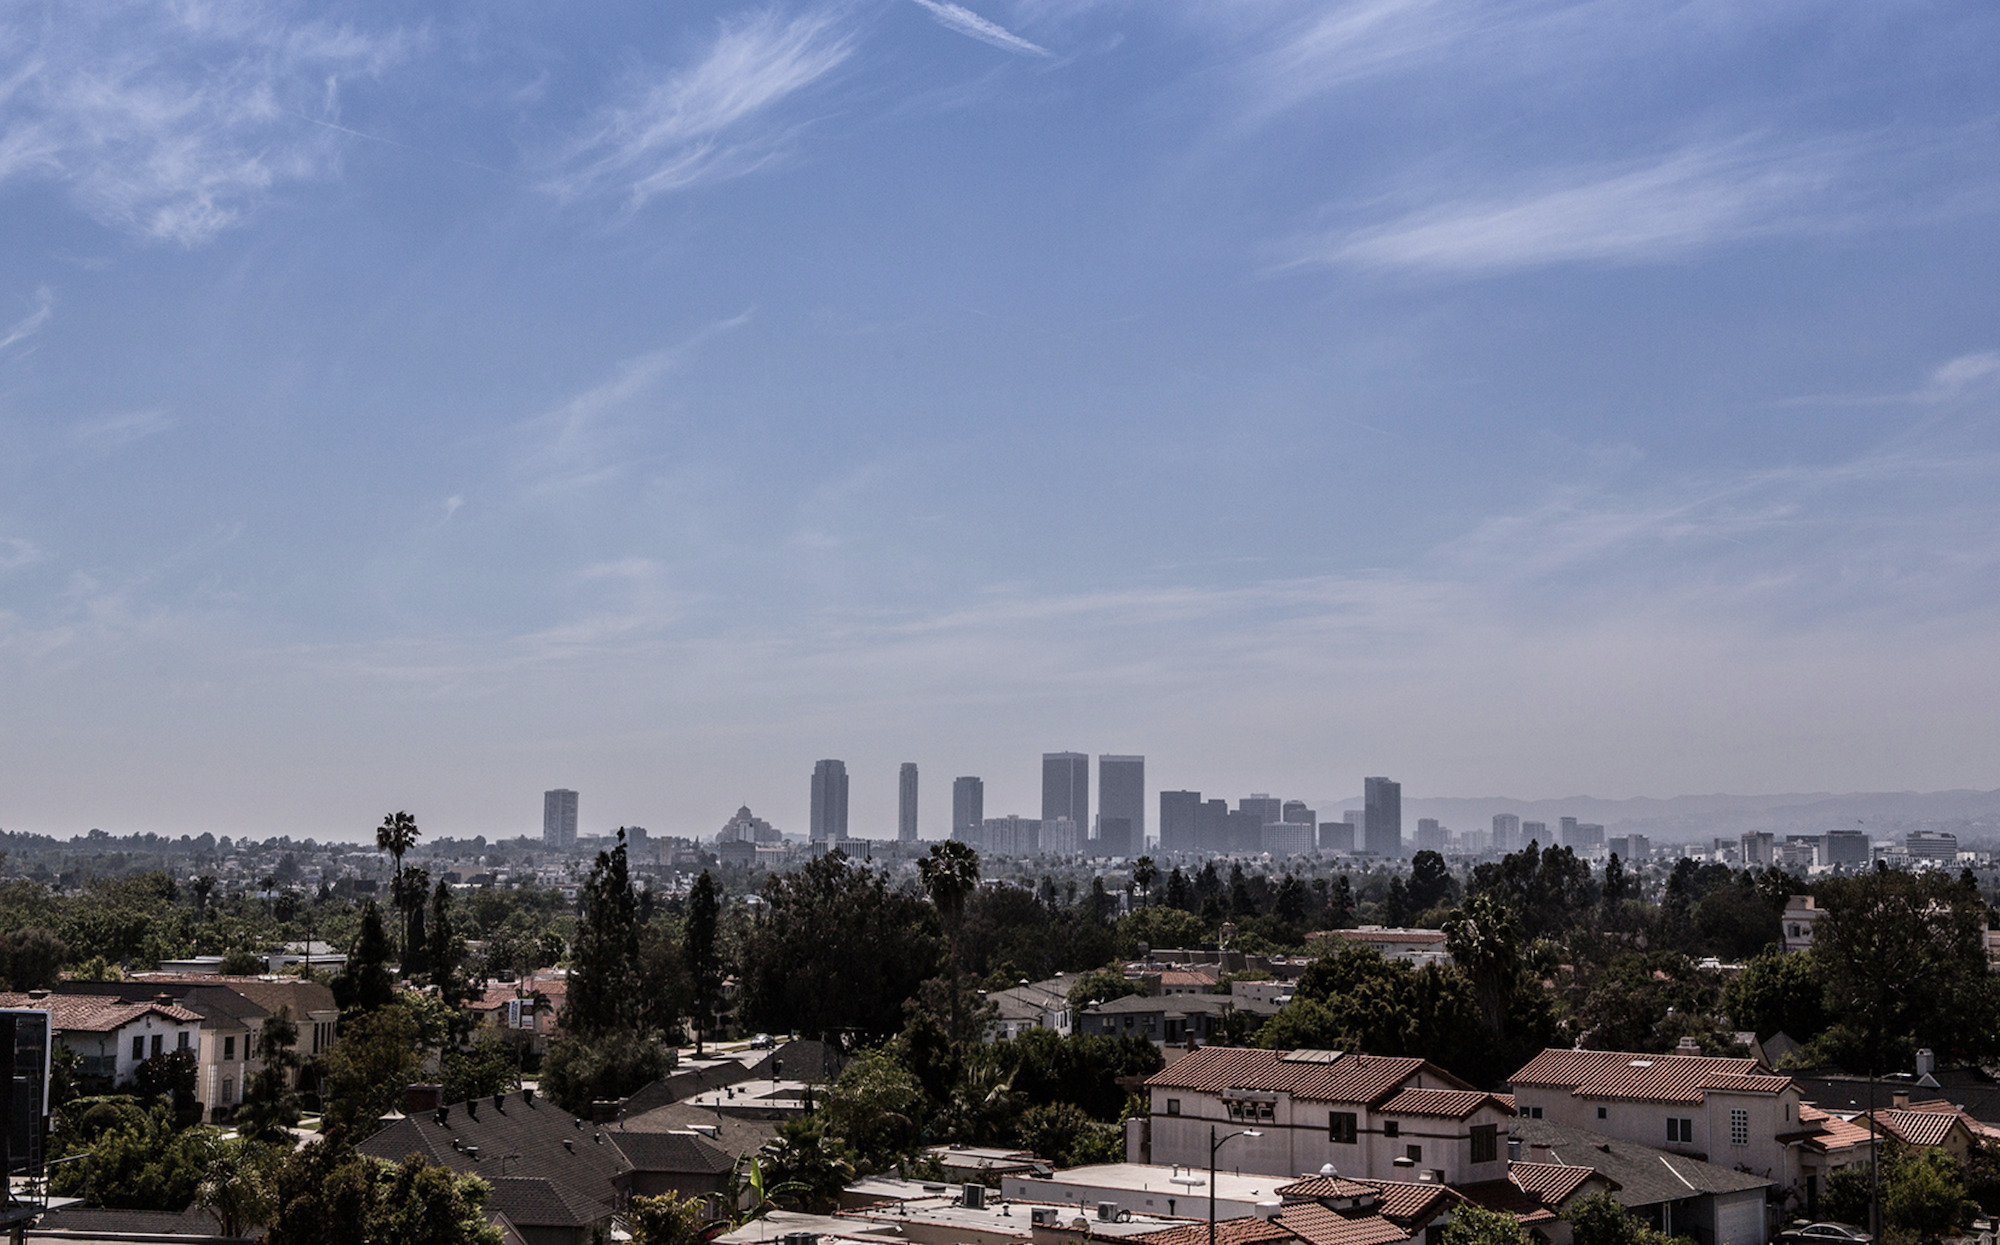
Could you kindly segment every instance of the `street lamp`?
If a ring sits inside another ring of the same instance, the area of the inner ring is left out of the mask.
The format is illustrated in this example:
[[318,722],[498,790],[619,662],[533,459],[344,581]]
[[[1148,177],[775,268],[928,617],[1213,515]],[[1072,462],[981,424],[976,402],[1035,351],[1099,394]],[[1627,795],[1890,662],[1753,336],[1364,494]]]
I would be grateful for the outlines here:
[[1209,1200],[1208,1212],[1208,1245],[1215,1245],[1216,1211],[1216,1183],[1217,1171],[1216,1156],[1221,1146],[1238,1137],[1258,1137],[1262,1135],[1259,1130],[1248,1129],[1217,1137],[1216,1127],[1212,1123],[1210,1131]]

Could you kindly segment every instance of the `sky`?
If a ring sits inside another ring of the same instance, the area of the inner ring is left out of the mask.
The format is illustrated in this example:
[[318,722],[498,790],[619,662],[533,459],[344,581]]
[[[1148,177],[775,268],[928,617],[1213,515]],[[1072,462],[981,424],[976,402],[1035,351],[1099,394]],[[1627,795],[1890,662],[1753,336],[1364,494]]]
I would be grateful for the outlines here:
[[850,3],[0,3],[0,829],[365,837],[388,810],[410,809],[429,835],[537,833],[544,788],[580,790],[582,828],[712,833],[739,805],[802,832],[815,759],[848,762],[854,835],[892,833],[898,763],[920,764],[924,836],[947,834],[951,777],[983,775],[988,813],[1037,815],[1040,752],[1144,753],[1150,787],[1342,797],[1383,773],[1417,797],[2000,788],[2000,10],[1990,3],[1468,0],[878,0]]

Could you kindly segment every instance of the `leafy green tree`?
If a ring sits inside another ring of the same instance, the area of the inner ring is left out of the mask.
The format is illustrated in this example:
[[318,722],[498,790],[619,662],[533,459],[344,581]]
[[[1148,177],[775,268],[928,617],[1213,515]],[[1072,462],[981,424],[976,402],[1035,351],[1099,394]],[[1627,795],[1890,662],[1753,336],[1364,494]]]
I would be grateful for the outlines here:
[[922,1141],[929,1101],[919,1080],[885,1051],[867,1051],[853,1059],[826,1093],[818,1114],[828,1133],[842,1139],[858,1163],[866,1163],[868,1170],[879,1171],[917,1151]]
[[1192,913],[1196,904],[1196,899],[1190,882],[1180,867],[1176,865],[1171,870],[1167,881],[1166,903],[1173,908]]
[[348,1144],[334,1137],[321,1137],[296,1150],[279,1166],[273,1182],[272,1209],[265,1245],[354,1245],[358,1229],[364,1233],[376,1200],[376,1162],[358,1155]]
[[1985,905],[1970,900],[1952,878],[1936,872],[1914,874],[1885,870],[1820,883],[1814,898],[1822,913],[1815,924],[1813,960],[1823,982],[1828,1012],[1856,1035],[1862,1073],[1901,1065],[1913,1047],[1929,1047],[1945,1060],[1972,1060],[1993,1052],[2000,1035],[2000,989],[1987,966],[1984,935]]
[[1141,893],[1147,905],[1153,903],[1152,886],[1159,876],[1158,866],[1150,855],[1142,855],[1133,862],[1132,871],[1132,881]]
[[1162,1053],[1151,1042],[1137,1036],[1109,1037],[1098,1035],[1061,1036],[1051,1030],[1034,1028],[1011,1040],[991,1044],[979,1053],[994,1060],[1003,1071],[1012,1090],[1031,1103],[1071,1102],[1093,1118],[1105,1121],[1119,1120],[1125,1104],[1125,1092],[1116,1085],[1119,1078],[1152,1075],[1164,1066]]
[[703,1202],[694,1198],[683,1198],[674,1192],[654,1197],[634,1197],[628,1206],[626,1216],[633,1245],[698,1245],[706,1239],[702,1220]]
[[1813,950],[1791,953],[1771,945],[1744,964],[1741,971],[1724,986],[1723,1006],[1737,1029],[1754,1032],[1761,1040],[1782,1032],[1803,1043],[1811,1041],[1828,1027],[1829,1019],[1825,1006],[1825,992]]
[[541,1085],[553,1102],[573,1113],[587,1116],[591,1102],[623,1098],[671,1071],[665,1035],[654,1029],[621,1028],[601,1031],[592,1036],[564,1033],[553,1039],[544,1058]]
[[61,969],[69,957],[69,949],[54,933],[45,928],[12,929],[0,937],[0,977],[4,977],[9,989],[22,992],[50,987],[59,977]]
[[519,1064],[515,1053],[503,1042],[489,1035],[483,1038],[469,1051],[448,1046],[440,1056],[440,1080],[445,1102],[456,1103],[515,1090],[520,1086]]
[[[87,1148],[91,1158],[88,1177],[92,1194],[102,1206],[127,1209],[182,1210],[193,1201],[199,1183],[216,1156],[220,1131],[204,1126],[180,1128],[170,1108],[160,1104],[129,1122],[106,1128]],[[62,1195],[80,1195],[84,1184],[86,1164],[66,1164],[57,1170],[52,1189]]]
[[1381,908],[1381,917],[1384,924],[1393,927],[1405,927],[1414,913],[1409,901],[1407,887],[1401,875],[1390,879]]
[[453,898],[449,885],[440,879],[431,895],[429,945],[430,977],[444,1003],[455,1008],[471,996],[471,986],[462,973],[466,952],[465,943],[453,910]]
[[1452,1219],[1443,1232],[1441,1245],[1531,1245],[1530,1237],[1514,1215],[1503,1211],[1489,1211],[1470,1204],[1453,1207]]
[[956,840],[949,840],[932,845],[927,855],[918,861],[919,878],[938,915],[947,943],[947,964],[952,981],[950,1029],[956,1039],[965,1041],[968,1037],[956,987],[961,967],[958,944],[967,898],[978,886],[980,871],[979,858],[971,846]]
[[1407,887],[1407,899],[1411,912],[1416,913],[1427,911],[1451,900],[1456,884],[1442,855],[1433,849],[1416,852],[1412,859],[1410,877]]
[[343,1019],[368,1013],[388,1005],[395,996],[393,980],[389,971],[390,949],[379,910],[371,900],[364,909],[356,938],[346,968],[333,982],[333,993],[343,1012]]
[[1628,1212],[1609,1193],[1599,1192],[1578,1200],[1567,1207],[1564,1214],[1572,1226],[1573,1245],[1669,1245],[1676,1240],[1644,1223]]
[[1197,915],[1170,904],[1137,909],[1119,919],[1116,934],[1117,955],[1125,959],[1138,958],[1140,943],[1155,949],[1197,947],[1213,941],[1209,928]]
[[1454,911],[1443,923],[1446,946],[1454,961],[1471,982],[1487,1030],[1499,1038],[1506,1035],[1508,1005],[1519,983],[1522,969],[1519,924],[1513,913],[1490,893],[1472,896],[1463,907]]
[[378,1168],[374,1201],[367,1219],[370,1245],[503,1245],[500,1230],[485,1223],[483,1209],[491,1187],[477,1176],[460,1176],[447,1167],[428,1163],[418,1155],[411,1155],[395,1166]]
[[215,1217],[223,1237],[246,1237],[251,1230],[267,1226],[275,1210],[276,1174],[287,1152],[284,1148],[242,1138],[220,1141],[195,1191],[195,1203]]
[[301,1061],[295,1050],[299,1032],[288,1007],[281,1007],[261,1025],[256,1050],[262,1066],[246,1083],[243,1102],[233,1119],[241,1135],[263,1142],[290,1143],[289,1129],[296,1126],[301,1114],[293,1079]]
[[401,1104],[406,1088],[423,1076],[424,1029],[413,1009],[398,1002],[343,1022],[341,1040],[321,1061],[321,1081],[328,1123],[371,1132],[375,1121]]
[[1272,1049],[1329,1048],[1366,1051],[1372,1054],[1424,1057],[1481,1083],[1490,1083],[1513,1069],[1496,1065],[1503,1061],[1482,1037],[1480,1012],[1471,987],[1463,975],[1431,964],[1415,970],[1407,962],[1387,960],[1370,948],[1345,945],[1313,962],[1300,977],[1293,1000],[1267,1021],[1256,1037],[1259,1045]]
[[1071,986],[1066,997],[1072,1008],[1080,1009],[1092,1002],[1104,1002],[1145,993],[1142,984],[1114,968],[1107,968],[1082,976]]
[[1968,1196],[1958,1162],[1940,1149],[1911,1149],[1897,1155],[1882,1183],[1882,1207],[1887,1224],[1933,1241],[1969,1223],[1979,1208]]
[[1474,869],[1469,891],[1474,894],[1491,894],[1515,913],[1526,940],[1563,935],[1578,925],[1597,900],[1588,862],[1579,859],[1569,847],[1531,845],[1498,861],[1481,864]]
[[1122,1126],[1097,1122],[1071,1102],[1037,1104],[1021,1114],[1018,1129],[1020,1146],[1062,1168],[1098,1163],[1122,1161],[1124,1150]]
[[560,1020],[564,1031],[586,1039],[615,1030],[634,1031],[640,1027],[645,1002],[636,980],[640,948],[638,901],[628,872],[625,836],[621,828],[614,849],[599,854],[580,896],[581,911],[571,958],[566,1004]]
[[791,1031],[832,1038],[849,1032],[864,1041],[884,1041],[902,1029],[903,1006],[943,964],[938,915],[931,904],[906,890],[890,887],[887,874],[832,852],[790,873],[770,875],[763,890],[768,915],[750,934],[746,950],[744,1010],[750,1022],[772,1032]]
[[714,882],[709,872],[704,870],[692,886],[689,894],[684,945],[685,964],[691,980],[694,1024],[697,1056],[701,1053],[704,1034],[711,1024],[721,995],[723,966],[717,943],[720,914],[720,906]]
[[781,1124],[777,1136],[763,1148],[760,1158],[766,1182],[773,1187],[773,1201],[810,1211],[825,1211],[838,1204],[839,1195],[855,1177],[855,1166],[840,1139],[828,1134],[822,1122],[810,1116]]
[[202,1107],[196,1096],[199,1074],[198,1062],[193,1050],[174,1050],[151,1056],[135,1067],[129,1089],[148,1105],[163,1103],[170,1109],[179,1127],[186,1127],[201,1122]]

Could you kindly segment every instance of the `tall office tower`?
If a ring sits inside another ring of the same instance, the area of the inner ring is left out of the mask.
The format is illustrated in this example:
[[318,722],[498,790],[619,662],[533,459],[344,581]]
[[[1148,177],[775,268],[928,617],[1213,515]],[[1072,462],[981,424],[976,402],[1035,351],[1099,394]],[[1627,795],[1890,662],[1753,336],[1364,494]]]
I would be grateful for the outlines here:
[[1139,847],[1135,847],[1135,833],[1130,819],[1125,817],[1105,817],[1100,815],[1097,839],[1090,841],[1088,855],[1101,858],[1135,858],[1143,853]]
[[1160,850],[1164,853],[1198,851],[1202,845],[1199,830],[1202,800],[1200,791],[1160,791]]
[[914,762],[906,762],[901,765],[899,775],[899,800],[898,839],[902,842],[915,842],[918,837],[918,768]]
[[1365,825],[1365,815],[1363,810],[1343,810],[1342,820],[1358,827]]
[[1125,835],[1116,846],[1102,845],[1094,854],[1104,856],[1138,855],[1144,853],[1146,837],[1144,757],[1140,756],[1099,755],[1098,760],[1098,776],[1099,782],[1098,837],[1105,836],[1107,823],[1115,819],[1126,821]]
[[1567,846],[1573,846],[1578,824],[1578,818],[1568,816],[1559,818],[1559,824],[1560,844]]
[[1233,850],[1231,835],[1231,814],[1226,800],[1218,798],[1202,802],[1197,812],[1197,834],[1200,851],[1213,854],[1222,854]]
[[1367,852],[1382,857],[1394,859],[1403,856],[1400,798],[1400,784],[1385,777],[1367,777],[1364,781],[1364,845]]
[[1871,853],[1869,839],[1864,831],[1834,830],[1823,835],[1821,853],[1825,864],[1834,866],[1867,864]]
[[1355,846],[1355,825],[1351,820],[1340,822],[1322,822],[1319,826],[1318,848],[1322,851],[1352,854]]
[[1770,832],[1744,832],[1741,837],[1742,864],[1768,866],[1775,862],[1774,847],[1775,836]]
[[1546,822],[1538,821],[1522,821],[1520,829],[1519,847],[1524,849],[1531,843],[1544,847],[1552,846],[1553,842],[1548,834]]
[[1446,833],[1437,818],[1423,818],[1418,820],[1413,841],[1414,851],[1432,851],[1442,854],[1446,849]]
[[848,838],[848,776],[843,761],[825,758],[817,763],[812,774],[810,838],[813,842],[838,842]]
[[1606,839],[1605,829],[1601,824],[1589,823],[1579,823],[1574,828],[1574,839],[1565,844],[1581,850],[1586,850],[1604,847]]
[[1262,817],[1262,809],[1253,807],[1226,813],[1226,850],[1232,853],[1254,854],[1263,851],[1263,827],[1267,824]]
[[981,840],[983,817],[983,780],[974,776],[963,776],[955,779],[953,785],[952,839],[977,845]]
[[1259,826],[1283,821],[1282,813],[1283,802],[1264,793],[1253,793],[1250,797],[1239,800],[1238,807],[1239,811],[1256,815]]
[[1521,819],[1517,815],[1507,814],[1495,814],[1492,819],[1492,846],[1495,851],[1505,853],[1524,845],[1520,837],[1522,825]]
[[1301,801],[1287,801],[1283,804],[1281,820],[1288,823],[1302,823],[1310,825],[1316,825],[1316,813]]
[[1042,801],[1042,821],[1067,817],[1081,827],[1090,825],[1089,798],[1089,759],[1086,754],[1071,752],[1043,754]]
[[557,789],[544,792],[544,842],[547,847],[566,848],[573,847],[577,838],[578,816],[578,792],[566,789]]

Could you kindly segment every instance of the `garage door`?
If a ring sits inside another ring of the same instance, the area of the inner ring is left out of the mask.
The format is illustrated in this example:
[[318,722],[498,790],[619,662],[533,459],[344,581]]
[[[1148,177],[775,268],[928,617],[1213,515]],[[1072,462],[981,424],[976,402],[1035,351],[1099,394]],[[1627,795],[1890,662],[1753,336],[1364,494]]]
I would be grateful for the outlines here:
[[1766,1233],[1765,1197],[1761,1191],[1728,1195],[1716,1194],[1716,1245],[1765,1245]]

